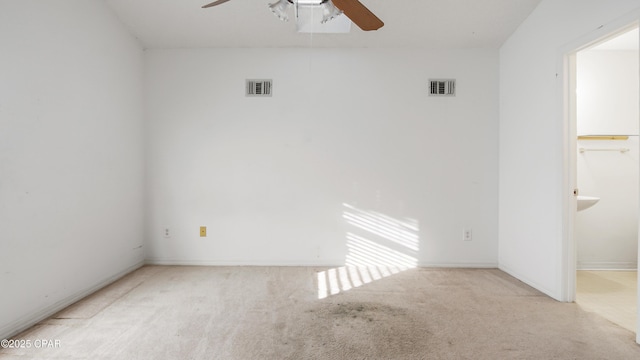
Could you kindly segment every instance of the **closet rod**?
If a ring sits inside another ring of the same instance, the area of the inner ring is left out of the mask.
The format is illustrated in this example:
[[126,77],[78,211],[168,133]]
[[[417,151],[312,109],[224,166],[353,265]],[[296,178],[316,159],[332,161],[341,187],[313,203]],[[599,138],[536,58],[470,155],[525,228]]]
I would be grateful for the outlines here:
[[579,152],[582,153],[590,151],[614,151],[624,153],[631,151],[627,148],[607,149],[599,149],[585,148],[581,148],[580,147]]

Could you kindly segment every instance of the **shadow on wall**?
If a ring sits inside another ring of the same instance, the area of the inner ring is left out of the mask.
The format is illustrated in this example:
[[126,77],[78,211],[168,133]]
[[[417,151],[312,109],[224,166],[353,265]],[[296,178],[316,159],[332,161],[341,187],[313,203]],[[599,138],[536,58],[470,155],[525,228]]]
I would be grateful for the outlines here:
[[343,218],[349,226],[346,236],[347,253],[344,267],[335,268],[317,273],[318,293],[318,299],[323,299],[364,285],[407,270],[417,266],[417,254],[419,250],[419,222],[414,219],[408,219],[400,220],[378,212],[363,210],[349,204],[343,204]]

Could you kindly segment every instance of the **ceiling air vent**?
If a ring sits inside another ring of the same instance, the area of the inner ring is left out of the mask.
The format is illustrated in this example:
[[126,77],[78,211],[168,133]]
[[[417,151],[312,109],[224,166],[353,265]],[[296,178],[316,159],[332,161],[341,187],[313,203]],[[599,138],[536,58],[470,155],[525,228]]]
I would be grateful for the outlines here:
[[246,97],[272,97],[272,79],[246,79]]
[[439,79],[437,80],[429,80],[430,84],[430,96],[455,96],[456,88],[456,79]]

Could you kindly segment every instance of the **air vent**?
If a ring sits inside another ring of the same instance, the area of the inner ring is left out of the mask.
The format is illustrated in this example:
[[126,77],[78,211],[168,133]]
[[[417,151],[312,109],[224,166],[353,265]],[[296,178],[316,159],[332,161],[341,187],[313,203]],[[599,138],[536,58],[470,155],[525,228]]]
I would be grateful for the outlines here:
[[272,97],[272,79],[246,79],[246,97]]
[[430,84],[430,96],[455,96],[456,88],[456,80],[452,79],[441,79],[437,80],[429,80]]

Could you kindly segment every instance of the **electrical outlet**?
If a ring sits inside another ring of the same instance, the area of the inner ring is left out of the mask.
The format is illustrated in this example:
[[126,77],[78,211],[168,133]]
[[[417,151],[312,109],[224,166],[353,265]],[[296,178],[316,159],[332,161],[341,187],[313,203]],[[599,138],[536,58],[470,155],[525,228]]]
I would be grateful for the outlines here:
[[164,238],[170,238],[171,236],[170,229],[168,228],[164,228],[163,230],[163,234]]
[[471,241],[472,239],[472,231],[470,228],[467,228],[463,229],[463,240],[466,241]]
[[206,226],[201,226],[200,229],[200,237],[205,237],[207,236],[206,231]]

